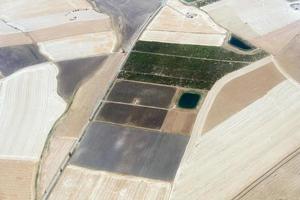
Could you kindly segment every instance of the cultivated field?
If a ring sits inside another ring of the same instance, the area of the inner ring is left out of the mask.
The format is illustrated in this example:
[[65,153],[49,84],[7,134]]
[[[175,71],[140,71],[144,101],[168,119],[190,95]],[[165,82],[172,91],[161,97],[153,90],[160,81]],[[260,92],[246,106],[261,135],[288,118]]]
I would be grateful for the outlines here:
[[52,200],[56,200],[75,199],[79,200],[92,199],[115,200],[119,199],[136,200],[146,200],[150,199],[161,200],[167,200],[171,189],[170,183],[158,181],[135,177],[123,176],[106,172],[89,170],[84,168],[76,167],[72,166],[68,166],[62,175],[62,179],[58,182],[58,186],[54,190],[51,195],[49,199]]
[[169,0],[166,5],[158,14],[150,24],[145,31],[141,37],[140,40],[183,44],[207,45],[210,46],[221,46],[223,43],[226,36],[226,30],[225,30],[213,22],[207,14],[200,10],[194,7],[186,5],[177,0]]
[[128,49],[131,45],[131,43],[135,41],[139,35],[142,27],[159,7],[161,3],[160,0],[150,0],[152,1],[144,0],[113,0],[115,1],[107,0],[94,0],[95,4],[97,5],[100,10],[104,10],[112,19],[115,29],[118,30],[118,34],[119,46],[124,49]]
[[100,170],[110,171],[118,173],[127,174],[155,179],[159,179],[169,181],[173,179],[174,177],[188,141],[188,137],[178,135],[164,134],[154,131],[148,131],[143,129],[131,128],[118,125],[114,125],[106,123],[92,122],[86,130],[86,133],[71,159],[70,164],[93,169]]
[[0,48],[0,71],[3,76],[7,76],[15,72],[20,69],[44,62],[46,62],[46,58],[42,55],[40,53],[37,46],[35,45],[18,45],[20,46],[16,46],[4,47]]
[[58,96],[57,91],[57,82],[56,77],[58,73],[58,69],[54,64],[48,63],[42,63],[44,64],[35,65],[19,71],[8,77],[0,80],[1,87],[0,92],[0,157],[4,158],[39,159],[43,149],[47,136],[55,122],[59,118],[66,108],[66,104],[61,97]]
[[287,80],[280,83],[270,90],[262,97],[211,130],[205,135],[201,137],[194,137],[189,146],[190,150],[179,169],[171,197],[171,199],[204,199],[232,199],[250,184],[265,173],[300,146],[300,127],[299,123],[300,117],[299,113],[300,105],[297,101],[300,97],[300,92],[299,87]]
[[119,75],[119,78],[131,80],[155,83],[208,90],[213,86],[215,82],[226,74],[236,70],[264,57],[268,54],[259,50],[252,54],[239,54],[221,47],[213,47],[190,45],[183,45],[175,44],[139,41],[136,45],[127,62]]

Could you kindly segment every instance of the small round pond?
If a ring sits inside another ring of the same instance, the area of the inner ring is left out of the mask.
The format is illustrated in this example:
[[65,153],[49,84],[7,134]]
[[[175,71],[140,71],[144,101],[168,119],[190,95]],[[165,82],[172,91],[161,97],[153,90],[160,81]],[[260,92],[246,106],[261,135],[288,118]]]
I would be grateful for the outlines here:
[[182,94],[178,102],[178,107],[186,109],[192,109],[196,108],[198,104],[201,99],[201,95],[199,93],[191,92],[186,92]]

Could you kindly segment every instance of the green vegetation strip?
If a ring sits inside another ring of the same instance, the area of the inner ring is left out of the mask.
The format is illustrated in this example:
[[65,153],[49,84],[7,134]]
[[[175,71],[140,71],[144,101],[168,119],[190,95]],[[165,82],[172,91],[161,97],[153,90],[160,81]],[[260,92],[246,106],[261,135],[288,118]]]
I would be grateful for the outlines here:
[[209,90],[217,80],[221,78],[226,74],[236,70],[266,56],[266,52],[260,51],[253,55],[238,54],[220,47],[197,46],[193,45],[185,45],[150,42],[143,42],[139,41],[136,45],[121,73],[119,74],[119,78],[139,81],[148,82],[194,88],[205,89]]

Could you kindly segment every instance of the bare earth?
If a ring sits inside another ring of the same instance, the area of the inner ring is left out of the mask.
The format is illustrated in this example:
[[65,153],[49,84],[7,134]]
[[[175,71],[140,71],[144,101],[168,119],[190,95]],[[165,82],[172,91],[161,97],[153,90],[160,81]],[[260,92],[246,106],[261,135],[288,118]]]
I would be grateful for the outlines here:
[[0,199],[6,200],[27,200],[34,199],[35,195],[34,189],[35,185],[35,179],[37,167],[37,163],[33,161],[11,160],[4,160],[0,159]]
[[269,90],[284,80],[284,78],[276,68],[273,63],[269,63],[253,71],[235,79],[226,84],[218,94],[216,98],[213,103],[212,107],[209,112],[204,126],[203,133],[207,132],[233,115],[249,105],[266,94]]
[[168,198],[171,187],[170,183],[158,181],[135,177],[117,175],[105,172],[97,171],[90,170],[70,165],[65,170],[57,186],[53,191],[49,199],[52,200],[63,200],[70,199],[83,200],[90,199],[113,200],[121,199],[132,200],[144,200],[148,199],[163,200],[167,200]]

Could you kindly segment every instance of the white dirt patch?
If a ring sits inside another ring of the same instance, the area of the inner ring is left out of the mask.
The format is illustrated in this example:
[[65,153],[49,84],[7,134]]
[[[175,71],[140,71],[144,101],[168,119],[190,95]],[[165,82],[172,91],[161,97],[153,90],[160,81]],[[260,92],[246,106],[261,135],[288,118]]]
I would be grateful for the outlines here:
[[191,6],[187,6],[177,0],[170,0],[164,8],[160,12],[150,24],[142,36],[140,40],[152,41],[165,42],[185,44],[190,44],[207,45],[218,46],[222,45],[226,35],[226,30],[214,23],[208,15],[204,12],[196,8]]
[[216,34],[208,34],[188,33],[178,32],[158,31],[146,31],[139,40],[148,41],[155,41],[168,43],[185,44],[197,45],[216,46],[222,46],[223,43],[226,37],[226,35]]
[[68,23],[80,22],[96,20],[106,20],[110,18],[107,15],[99,13],[93,10],[89,9],[85,10],[81,10],[71,11],[73,10],[63,12],[55,13],[49,13],[49,15],[44,15],[16,20],[8,21],[8,24],[13,25],[11,26],[17,27],[21,30],[25,32],[33,31],[41,29],[43,29]]
[[51,200],[55,199],[56,200],[72,199],[81,200],[91,199],[112,200],[141,200],[152,199],[167,200],[170,192],[171,185],[168,183],[160,181],[128,176],[123,176],[105,172],[89,170],[87,169],[73,166],[69,165],[65,170],[63,174],[58,183],[51,194],[49,199]]
[[[273,31],[277,30],[283,27],[300,19],[300,12],[296,11],[290,7],[288,1],[282,0],[271,0],[267,1],[263,0],[223,0],[209,5],[202,8],[206,11],[218,22],[231,30],[236,33],[241,33],[245,30],[240,30],[241,24],[244,24],[244,26],[248,26],[254,32],[261,36]],[[242,22],[236,23],[237,21],[236,16]],[[230,12],[226,12],[230,10]]]
[[268,92],[265,96],[251,104],[216,127],[203,136],[197,137],[194,143],[190,142],[193,145],[191,153],[188,158],[184,160],[180,167],[176,177],[171,199],[201,199],[220,200],[218,199],[227,200],[231,199],[240,192],[300,146],[300,126],[299,122],[300,118],[300,102],[298,101],[300,97],[300,91],[298,87],[289,81],[284,81]]
[[51,59],[56,61],[67,60],[71,59],[88,57],[100,55],[105,54],[112,52],[114,45],[115,39],[115,35],[113,31],[106,31],[108,32],[93,33],[67,37],[60,39],[54,40],[38,43],[41,51]]
[[8,77],[0,80],[0,158],[6,158],[29,159],[39,159],[44,146],[45,141],[54,123],[64,111],[67,105],[57,93],[57,81],[56,77],[58,73],[58,69],[54,64],[48,63],[42,63],[44,64],[35,65],[19,71]]

